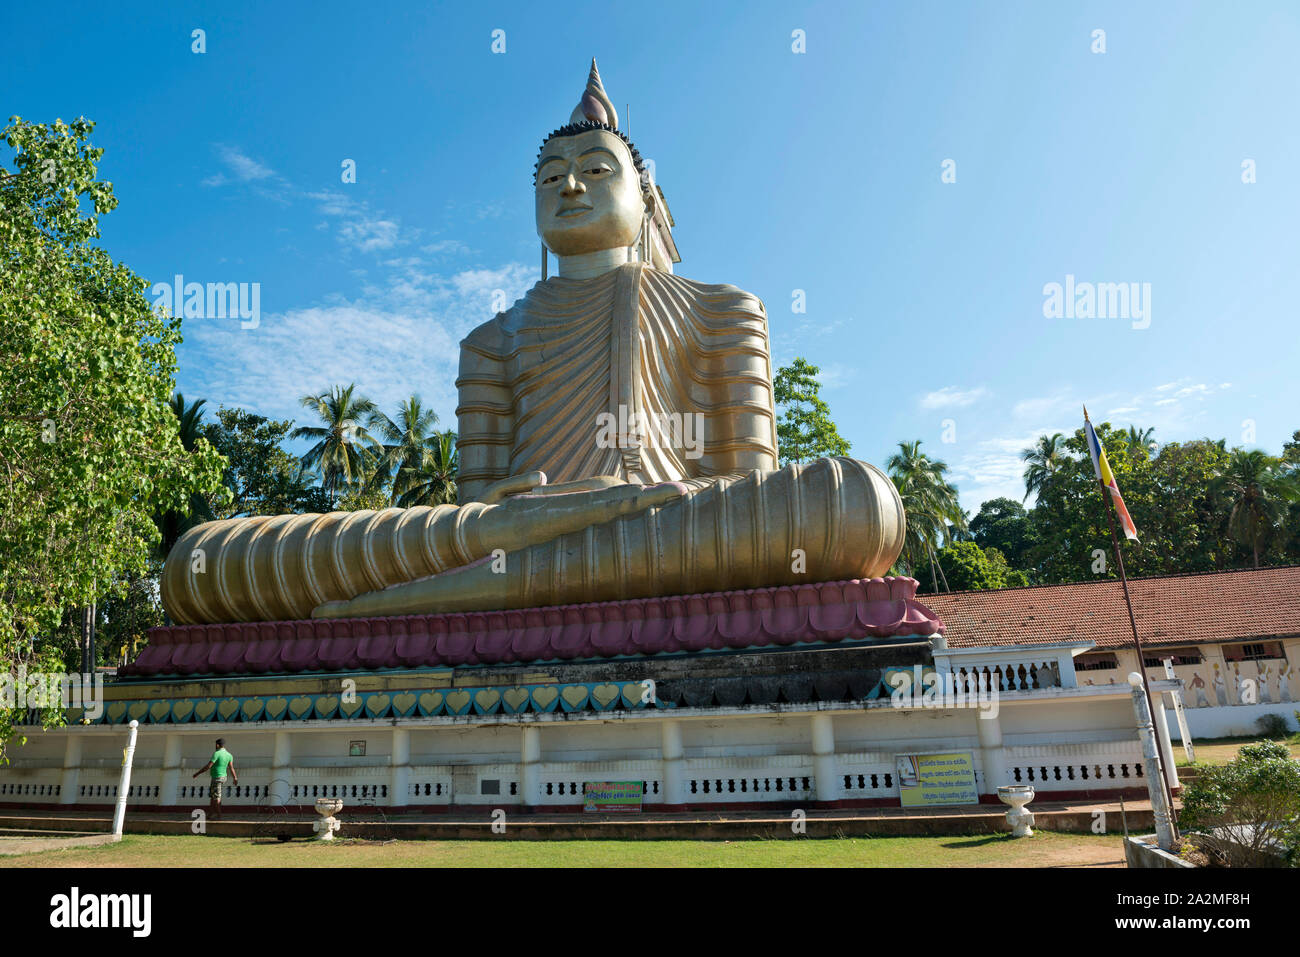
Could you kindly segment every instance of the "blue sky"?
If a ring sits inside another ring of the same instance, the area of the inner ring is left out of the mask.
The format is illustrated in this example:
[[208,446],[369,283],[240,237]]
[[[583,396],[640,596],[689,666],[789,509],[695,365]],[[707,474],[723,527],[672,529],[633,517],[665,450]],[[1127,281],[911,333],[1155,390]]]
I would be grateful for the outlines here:
[[[654,165],[676,220],[683,276],[748,288],[767,303],[776,364],[802,354],[823,368],[824,393],[856,456],[881,465],[899,440],[916,438],[950,466],[966,507],[1022,490],[1017,452],[1041,432],[1078,428],[1084,401],[1097,420],[1154,427],[1163,442],[1207,435],[1275,451],[1300,423],[1296,298],[1300,196],[1300,7],[1294,4],[743,3],[587,4],[385,4],[6,4],[0,14],[0,106],[33,122],[87,115],[121,205],[105,222],[105,247],[151,281],[260,282],[261,324],[252,330],[231,319],[191,319],[179,355],[182,392],[280,417],[298,417],[298,395],[351,381],[386,406],[415,391],[453,424],[458,339],[491,315],[495,289],[515,298],[537,279],[539,247],[532,220],[531,170],[542,136],[568,118],[594,54],[613,102],[630,106],[631,138]],[[1080,282],[1150,284],[1149,326],[1119,318],[1045,318],[1044,286]],[[357,183],[340,182],[343,160],[356,160]],[[192,53],[192,30],[206,30],[206,53]],[[807,313],[792,312],[793,290],[805,290]],[[805,31],[806,53],[792,52],[792,31]],[[491,52],[494,29],[505,30],[505,53]],[[944,160],[955,162],[956,182],[942,182]],[[1256,183],[1242,183],[1245,160],[1254,161]]]

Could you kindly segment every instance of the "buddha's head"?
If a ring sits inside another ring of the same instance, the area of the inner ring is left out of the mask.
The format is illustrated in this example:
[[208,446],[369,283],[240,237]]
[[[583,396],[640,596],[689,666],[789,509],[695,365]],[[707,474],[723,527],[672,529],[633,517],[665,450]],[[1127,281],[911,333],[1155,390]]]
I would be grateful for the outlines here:
[[640,153],[618,129],[618,115],[605,93],[593,59],[587,87],[568,124],[549,135],[539,153],[535,182],[537,232],[547,248],[558,256],[571,256],[633,245],[642,227],[649,183]]

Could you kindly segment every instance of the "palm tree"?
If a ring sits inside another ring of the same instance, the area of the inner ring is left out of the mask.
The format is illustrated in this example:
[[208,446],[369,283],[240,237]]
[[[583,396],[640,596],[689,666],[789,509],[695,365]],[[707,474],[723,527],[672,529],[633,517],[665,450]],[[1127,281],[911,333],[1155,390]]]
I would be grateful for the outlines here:
[[1155,428],[1151,427],[1144,430],[1139,430],[1131,424],[1125,436],[1130,447],[1135,450],[1140,450],[1148,460],[1158,447],[1158,443],[1153,439]]
[[1050,436],[1044,435],[1039,437],[1036,445],[1022,450],[1020,459],[1027,464],[1023,474],[1026,490],[1024,500],[1041,492],[1067,459],[1063,435],[1058,432]]
[[1224,494],[1233,504],[1228,519],[1228,532],[1231,537],[1252,549],[1254,567],[1258,570],[1260,551],[1280,528],[1289,504],[1300,500],[1300,478],[1286,467],[1281,459],[1257,450],[1234,449],[1223,470],[1211,486],[1213,490]]
[[455,431],[447,430],[430,436],[431,442],[425,457],[418,465],[404,469],[399,474],[397,480],[405,490],[395,504],[403,507],[422,505],[456,504],[458,492],[457,478],[458,456]]
[[934,591],[939,590],[936,568],[947,589],[946,579],[934,552],[955,535],[967,531],[965,514],[960,507],[956,489],[944,478],[948,467],[941,461],[931,460],[920,448],[921,442],[899,442],[899,452],[891,456],[886,463],[891,478],[900,495],[906,516],[906,530],[901,562],[910,573],[918,568],[922,559],[929,559]]
[[[164,513],[155,514],[154,521],[159,530],[161,538],[158,548],[159,557],[165,558],[175,543],[185,532],[199,524],[214,520],[211,504],[200,494],[192,493],[185,511],[170,510]],[[200,399],[188,405],[182,394],[177,391],[168,403],[176,416],[180,441],[185,452],[192,452],[204,429],[203,410],[206,400]]]
[[407,490],[413,475],[424,463],[438,437],[433,427],[439,419],[433,410],[423,408],[420,396],[412,395],[400,406],[396,421],[377,409],[370,417],[369,426],[384,444],[382,456],[372,475],[370,488],[379,488],[391,481],[391,503],[395,505]]
[[359,423],[377,410],[375,404],[366,397],[355,395],[355,383],[346,387],[334,386],[328,393],[301,396],[300,403],[318,416],[323,426],[296,427],[290,434],[291,439],[315,440],[316,444],[301,457],[306,468],[319,468],[323,485],[329,495],[331,506],[336,503],[339,491],[345,487],[362,484],[382,447],[370,432]]

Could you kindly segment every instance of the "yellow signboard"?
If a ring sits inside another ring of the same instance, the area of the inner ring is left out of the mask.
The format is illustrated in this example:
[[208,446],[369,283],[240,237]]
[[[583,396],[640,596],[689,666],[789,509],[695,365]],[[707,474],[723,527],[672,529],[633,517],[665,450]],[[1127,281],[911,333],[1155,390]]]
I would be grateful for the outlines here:
[[897,755],[897,768],[901,802],[902,807],[916,807],[978,803],[973,756],[972,751]]

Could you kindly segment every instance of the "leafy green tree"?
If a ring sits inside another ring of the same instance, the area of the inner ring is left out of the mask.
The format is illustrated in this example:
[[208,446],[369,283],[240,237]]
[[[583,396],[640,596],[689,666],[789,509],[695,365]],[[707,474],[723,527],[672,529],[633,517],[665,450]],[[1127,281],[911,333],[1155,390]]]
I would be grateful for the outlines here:
[[946,571],[947,581],[951,590],[987,590],[1028,585],[1028,580],[1024,573],[1010,568],[1003,554],[996,548],[983,548],[971,541],[949,542],[932,555],[922,560],[915,577],[924,583],[928,572],[932,573],[932,564],[940,564]]
[[1126,440],[1130,447],[1139,452],[1144,452],[1149,459],[1155,453],[1159,446],[1154,437],[1154,426],[1141,431],[1131,424],[1125,435]]
[[1236,758],[1225,766],[1203,766],[1184,792],[1180,823],[1186,831],[1196,832],[1191,840],[1217,863],[1230,866],[1257,866],[1267,861],[1270,850],[1277,848],[1291,866],[1300,865],[1300,761],[1292,759],[1285,743],[1266,741],[1242,746]]
[[1215,490],[1226,494],[1231,506],[1228,521],[1229,535],[1251,550],[1254,568],[1259,568],[1260,551],[1284,533],[1283,526],[1289,504],[1300,501],[1300,482],[1293,471],[1286,468],[1282,460],[1258,450],[1234,449],[1214,484]]
[[383,488],[373,488],[366,484],[345,486],[341,495],[333,505],[333,509],[339,511],[351,511],[366,510],[379,511],[391,507],[389,492]]
[[225,460],[223,483],[229,494],[216,510],[221,518],[244,516],[323,512],[331,509],[330,496],[316,484],[314,474],[304,467],[300,459],[284,449],[282,443],[294,424],[288,420],[275,420],[237,408],[221,407],[216,414],[217,421],[205,427],[204,435]]
[[[0,670],[61,670],[61,652],[50,639],[67,611],[91,604],[126,581],[146,575],[150,557],[160,540],[154,513],[185,509],[193,494],[213,494],[219,486],[220,461],[205,442],[186,452],[169,401],[174,388],[176,345],[181,341],[179,320],[154,313],[147,295],[149,284],[98,246],[99,218],[118,205],[110,184],[96,178],[102,151],[87,143],[94,125],[83,118],[70,123],[31,124],[14,117],[2,132],[13,155],[0,166],[0,363],[0,629]],[[0,706],[0,750],[13,734],[14,714]]]
[[[191,493],[187,507],[182,510],[168,510],[155,515],[154,520],[159,530],[161,538],[158,548],[158,557],[165,558],[177,540],[187,531],[197,525],[215,519],[213,508],[207,497],[196,491]],[[192,453],[200,441],[206,441],[203,432],[203,406],[207,400],[200,399],[188,406],[182,393],[176,392],[169,403],[176,417],[179,437],[186,452]]]
[[1041,435],[1035,445],[1022,451],[1021,458],[1026,464],[1024,475],[1026,491],[1025,500],[1039,492],[1052,478],[1065,460],[1065,453],[1062,445],[1063,437],[1061,433],[1055,433],[1051,436]]
[[[1164,444],[1153,459],[1131,445],[1105,422],[1096,427],[1128,508],[1139,531],[1139,543],[1123,542],[1126,569],[1131,576],[1214,570],[1231,566],[1235,547],[1223,532],[1212,483],[1227,455],[1220,443],[1206,440]],[[1061,444],[1059,465],[1041,487],[1029,520],[1037,541],[1028,551],[1026,562],[1043,584],[1089,580],[1101,575],[1114,576],[1110,534],[1103,499],[1080,428]]]
[[840,434],[830,415],[829,406],[820,396],[819,368],[798,356],[790,365],[779,368],[774,380],[774,399],[780,414],[777,424],[779,459],[781,466],[793,462],[804,462],[827,456],[843,456],[849,453],[851,446]]
[[423,505],[455,504],[458,496],[458,456],[455,431],[448,430],[436,434],[426,456],[419,464],[399,474],[398,479],[405,490],[396,504],[403,507]]
[[1028,568],[1028,552],[1038,542],[1028,514],[1023,504],[1004,497],[983,502],[978,513],[970,522],[970,528],[973,539],[981,548],[997,548],[1012,568],[1022,569]]
[[370,488],[391,487],[391,504],[395,505],[409,489],[414,478],[432,454],[432,448],[437,439],[437,434],[433,429],[439,419],[434,411],[423,407],[420,396],[412,395],[401,405],[395,420],[377,409],[370,417],[369,427],[382,443],[382,453],[371,477]]
[[890,477],[899,493],[906,514],[906,527],[904,545],[899,562],[910,575],[927,560],[934,590],[938,592],[938,579],[945,577],[943,567],[934,557],[934,552],[949,540],[949,527],[966,530],[965,515],[959,505],[957,491],[946,479],[947,465],[941,461],[931,459],[920,448],[920,439],[912,442],[899,442],[899,451],[888,459],[886,465]]
[[314,440],[315,444],[301,458],[305,468],[318,468],[332,507],[341,492],[351,487],[365,484],[382,448],[378,440],[362,424],[378,409],[370,399],[355,394],[355,383],[345,387],[335,386],[327,393],[302,396],[300,403],[315,414],[323,425],[297,427],[289,438]]
[[1300,466],[1300,430],[1296,430],[1293,434],[1291,440],[1284,443],[1282,453],[1282,461],[1290,466]]

